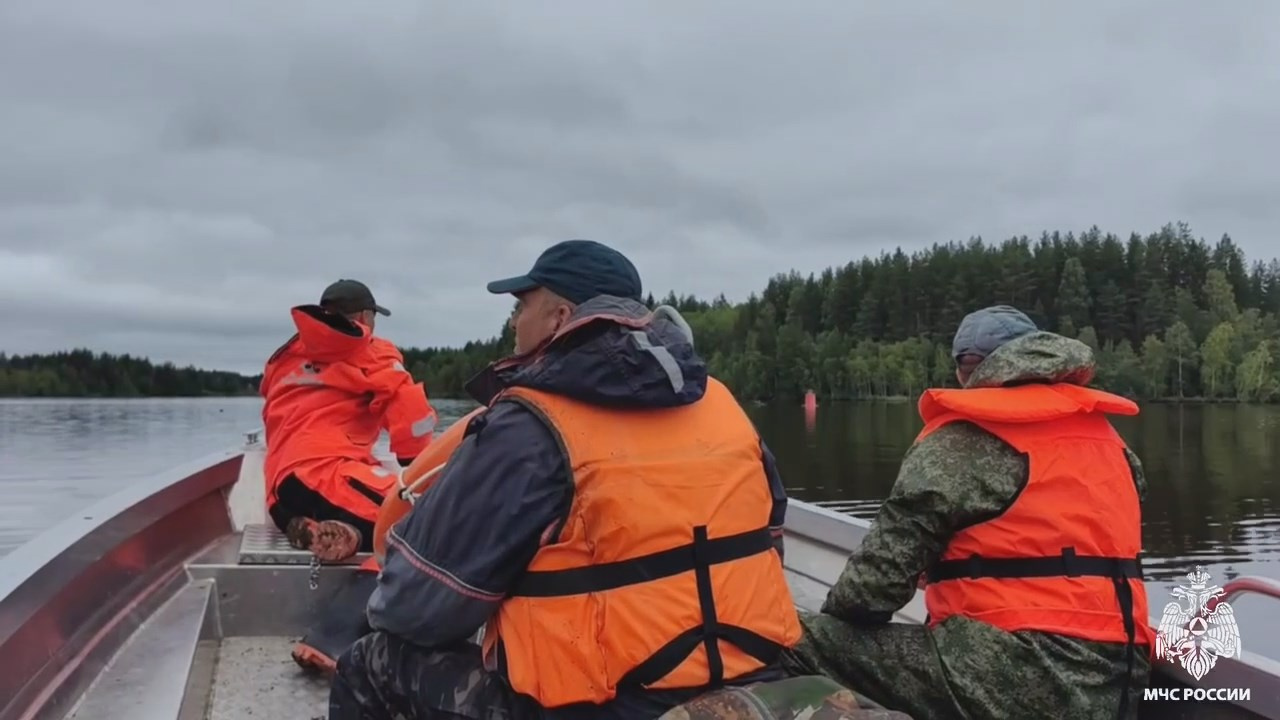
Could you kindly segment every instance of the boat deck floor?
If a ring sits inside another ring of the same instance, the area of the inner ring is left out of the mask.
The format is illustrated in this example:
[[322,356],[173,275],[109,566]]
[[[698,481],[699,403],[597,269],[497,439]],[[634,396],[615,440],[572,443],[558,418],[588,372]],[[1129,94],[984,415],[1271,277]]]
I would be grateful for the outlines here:
[[273,526],[251,525],[242,533],[229,534],[188,563],[153,612],[139,619],[137,629],[106,663],[96,678],[65,716],[65,720],[95,720],[99,718],[128,718],[132,720],[255,720],[259,719],[324,720],[328,715],[329,680],[299,667],[291,658],[291,649],[366,555],[313,572],[309,553],[293,550]]
[[[67,714],[51,716],[71,720],[126,718],[133,720],[245,720],[272,719],[325,720],[328,714],[329,680],[298,667],[291,657],[292,646],[327,606],[365,556],[358,556],[343,566],[329,566],[315,573],[310,566],[310,554],[291,549],[274,527],[257,525],[227,536],[192,559],[153,612],[149,612]],[[797,538],[787,547],[787,577],[798,607],[816,610],[829,589],[825,579],[838,576],[846,558],[817,543]],[[1230,706],[1203,708],[1194,703],[1161,704],[1146,714],[1168,720],[1178,717],[1260,717]],[[917,597],[900,614],[902,621],[924,612]],[[878,706],[859,696],[867,708]]]
[[329,685],[326,679],[304,672],[291,660],[290,651],[296,637],[281,636],[277,637],[225,637],[217,647],[216,664],[207,720],[233,720],[295,718],[306,720],[327,718]]
[[[341,565],[312,570],[310,553],[294,550],[273,525],[250,524],[242,532],[227,535],[188,562],[171,591],[108,662],[64,720],[116,717],[146,720],[254,720],[259,718],[324,719],[328,714],[329,680],[300,668],[291,657],[292,647],[367,556],[361,554]],[[825,595],[826,585],[819,578],[838,574],[843,557],[801,540],[788,546],[788,576],[798,605],[814,610]]]

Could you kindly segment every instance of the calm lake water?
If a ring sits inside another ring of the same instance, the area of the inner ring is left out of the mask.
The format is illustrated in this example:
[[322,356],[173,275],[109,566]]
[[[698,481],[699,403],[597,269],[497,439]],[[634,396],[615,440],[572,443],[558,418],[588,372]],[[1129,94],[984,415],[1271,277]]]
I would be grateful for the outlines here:
[[[1138,418],[1120,418],[1117,427],[1144,462],[1150,486],[1144,517],[1145,559],[1152,610],[1169,601],[1168,589],[1182,582],[1195,564],[1204,565],[1218,584],[1243,573],[1280,578],[1280,406],[1179,406],[1150,404]],[[133,481],[241,442],[243,432],[261,425],[258,398],[216,398],[208,399],[82,400],[0,400],[0,557],[53,523]],[[921,426],[911,402],[824,404],[810,429],[799,405],[750,406],[750,414],[777,457],[791,494],[801,499],[824,504],[860,517],[871,518],[892,485],[902,456]],[[1247,596],[1233,602],[1247,649],[1280,658],[1280,621],[1276,621],[1277,601]],[[472,402],[432,399],[446,426],[475,406]]]

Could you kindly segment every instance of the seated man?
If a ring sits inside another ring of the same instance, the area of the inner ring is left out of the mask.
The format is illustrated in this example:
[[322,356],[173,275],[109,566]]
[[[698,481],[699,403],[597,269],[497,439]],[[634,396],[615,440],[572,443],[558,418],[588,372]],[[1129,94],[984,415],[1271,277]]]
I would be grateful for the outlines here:
[[[625,256],[596,242],[570,240],[547,249],[526,276],[490,283],[490,292],[515,294],[515,357],[493,364],[468,386],[488,410],[470,421],[466,436],[430,489],[387,535],[385,564],[367,611],[374,630],[340,658],[330,701],[330,718],[652,718],[718,684],[780,679],[779,652],[800,637],[797,616],[781,565],[781,532],[787,500],[771,456],[730,391],[710,376],[681,325],[644,308],[638,274]],[[483,649],[466,641],[484,628]]]
[[[1146,489],[1139,462],[1112,427],[1106,414],[1136,415],[1138,407],[1126,399],[1084,387],[1094,375],[1091,348],[1078,341],[1038,330],[1024,314],[1005,305],[970,313],[961,324],[952,343],[960,390],[928,390],[919,401],[925,427],[905,457],[897,480],[860,548],[852,555],[817,616],[803,615],[804,639],[787,657],[788,669],[801,674],[821,672],[882,704],[918,718],[1132,718],[1147,681],[1153,638],[1138,559],[1141,548],[1140,503]],[[927,625],[889,623],[890,618],[916,594],[918,581],[926,582]]]
[[[335,561],[372,549],[374,523],[384,496],[397,479],[371,452],[383,428],[390,432],[392,451],[405,466],[430,443],[437,416],[422,386],[405,370],[401,353],[390,341],[372,336],[376,314],[389,315],[362,282],[341,279],[325,289],[319,305],[301,305],[291,310],[297,332],[267,360],[261,387],[267,450],[264,466],[269,516],[297,548],[311,551],[322,560]],[[328,628],[353,626],[335,650],[318,640],[295,648],[296,660],[331,670],[337,652],[360,634],[364,603],[373,584],[367,578],[363,590],[355,589],[354,599],[334,604]]]

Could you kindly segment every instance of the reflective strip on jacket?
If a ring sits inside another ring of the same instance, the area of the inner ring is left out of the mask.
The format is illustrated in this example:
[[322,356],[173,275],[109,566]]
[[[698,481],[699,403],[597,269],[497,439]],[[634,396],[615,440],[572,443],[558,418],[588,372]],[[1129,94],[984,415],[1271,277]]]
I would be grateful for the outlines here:
[[573,474],[574,496],[564,526],[547,528],[549,541],[537,551],[526,573],[485,630],[486,664],[504,669],[512,687],[548,708],[583,702],[601,704],[613,699],[619,687],[692,688],[738,677],[773,663],[783,647],[793,646],[801,636],[798,618],[783,569],[769,523],[773,502],[755,429],[726,387],[709,377],[705,396],[694,404],[674,408],[616,411],[527,388],[509,388],[498,397],[524,404],[556,431]]
[[392,452],[406,464],[429,445],[437,418],[422,384],[415,381],[403,365],[403,356],[391,342],[373,336],[367,327],[310,304],[291,309],[298,333],[275,352],[266,365],[260,390],[265,400],[263,414],[267,443],[265,467],[268,507],[275,502],[275,486],[290,473],[331,502],[369,520],[375,520],[379,502],[358,486],[365,485],[376,494],[385,494],[394,483],[395,473],[383,467],[372,451],[382,430],[389,431]]
[[1132,643],[1154,647],[1139,559],[1142,544],[1140,502],[1121,438],[1105,416],[1109,414],[1135,415],[1139,409],[1130,400],[1104,392],[1069,384],[1034,384],[1014,387],[927,391],[920,400],[920,413],[926,424],[918,439],[951,422],[968,421],[980,427],[1027,456],[1029,475],[1023,490],[1001,516],[963,529],[952,537],[930,574],[925,596],[930,625],[957,615],[979,620],[1008,631],[1033,630],[1101,642]]

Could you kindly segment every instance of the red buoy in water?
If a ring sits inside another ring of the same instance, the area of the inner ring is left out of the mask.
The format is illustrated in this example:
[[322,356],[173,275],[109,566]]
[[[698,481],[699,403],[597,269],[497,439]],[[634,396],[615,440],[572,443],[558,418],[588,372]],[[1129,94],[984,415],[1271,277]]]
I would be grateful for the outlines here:
[[816,395],[814,391],[808,390],[805,395],[804,403],[804,407],[808,410],[816,409],[817,405]]
[[804,409],[805,421],[807,430],[812,431],[816,423],[816,412],[817,404],[816,395],[813,390],[808,390],[805,395],[804,404]]

